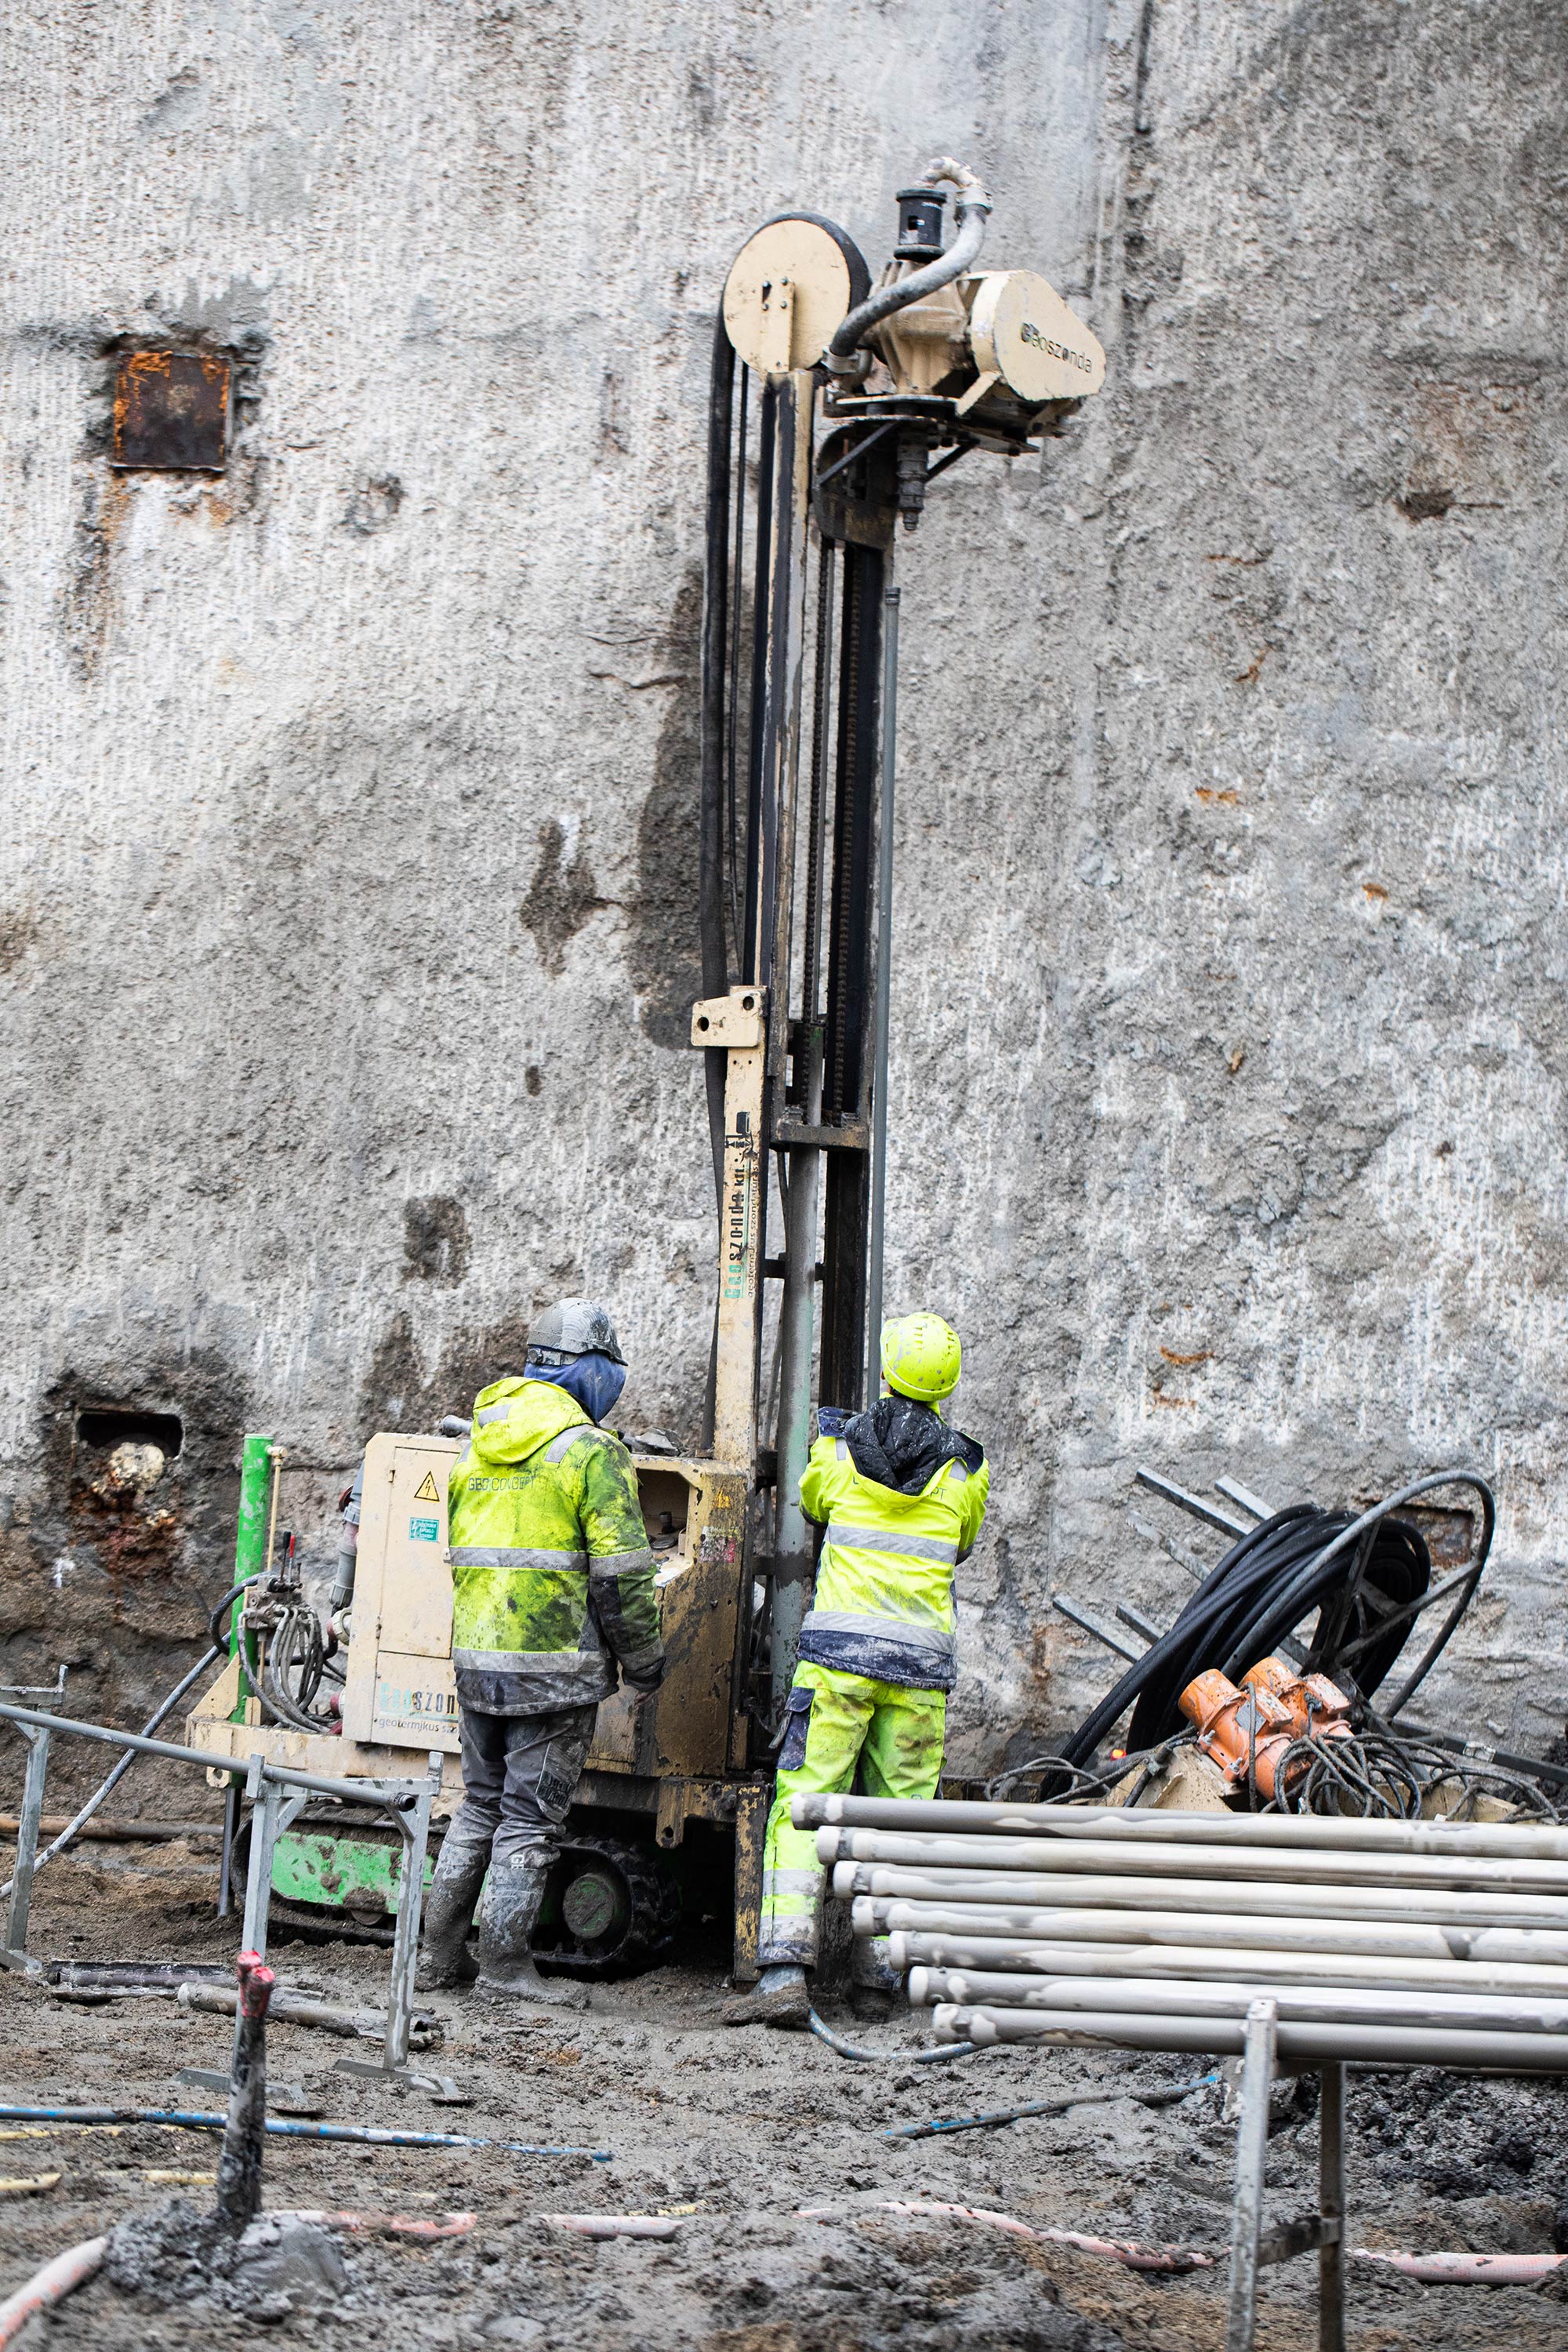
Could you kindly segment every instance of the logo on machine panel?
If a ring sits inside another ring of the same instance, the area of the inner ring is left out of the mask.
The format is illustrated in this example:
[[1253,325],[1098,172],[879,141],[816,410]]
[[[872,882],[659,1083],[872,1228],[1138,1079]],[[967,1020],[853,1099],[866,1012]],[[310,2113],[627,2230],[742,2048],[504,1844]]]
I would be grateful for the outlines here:
[[431,1687],[398,1687],[378,1677],[376,1688],[375,1714],[378,1724],[386,1727],[435,1720],[450,1724],[457,1720],[458,1702],[455,1691]]
[[1022,342],[1079,369],[1086,373],[1093,373],[1092,362],[1089,357],[1047,336],[1030,321],[1023,320],[1019,328],[1019,338]]

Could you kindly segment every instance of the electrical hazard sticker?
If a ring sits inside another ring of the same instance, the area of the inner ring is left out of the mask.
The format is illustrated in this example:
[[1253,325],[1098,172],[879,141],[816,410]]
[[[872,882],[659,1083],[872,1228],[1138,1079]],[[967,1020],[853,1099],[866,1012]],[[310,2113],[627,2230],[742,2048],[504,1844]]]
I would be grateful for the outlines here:
[[410,1539],[436,1543],[439,1534],[439,1523],[437,1519],[412,1517],[409,1522]]
[[432,1473],[427,1472],[423,1481],[416,1490],[415,1499],[421,1501],[439,1501],[439,1495]]

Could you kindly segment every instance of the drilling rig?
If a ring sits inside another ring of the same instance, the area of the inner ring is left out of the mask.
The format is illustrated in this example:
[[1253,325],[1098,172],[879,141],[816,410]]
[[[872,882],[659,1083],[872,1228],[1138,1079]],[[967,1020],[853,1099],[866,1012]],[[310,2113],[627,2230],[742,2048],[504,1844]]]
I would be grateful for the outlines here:
[[[732,1910],[736,1979],[754,1977],[756,1911],[775,1729],[792,1676],[815,1554],[797,1496],[810,1444],[814,1372],[819,1402],[855,1410],[877,1392],[883,1273],[899,600],[895,543],[921,522],[934,481],[971,453],[1035,454],[1103,383],[1105,357],[1093,336],[1042,277],[976,268],[993,204],[975,173],[943,157],[898,194],[898,239],[878,283],[847,232],[810,212],[776,215],[746,239],[728,275],[714,332],[710,394],[701,677],[700,909],[704,995],[692,1010],[691,1044],[703,1052],[719,1226],[718,1297],[701,1454],[633,1450],[661,1586],[668,1674],[656,1698],[635,1710],[626,1692],[604,1705],[539,1935],[540,1958],[585,1975],[623,1970],[658,1953],[685,1907]],[[337,1774],[417,1771],[432,1748],[447,1753],[447,1810],[459,1794],[445,1487],[461,1437],[379,1433],[363,1457],[354,1593],[336,1664],[263,1524],[276,1447],[247,1439],[240,1512],[257,1572],[236,1612],[233,1655],[189,1722],[191,1740]],[[376,1917],[394,1902],[395,1850],[325,1814],[280,1840],[273,1879],[279,1898]]]

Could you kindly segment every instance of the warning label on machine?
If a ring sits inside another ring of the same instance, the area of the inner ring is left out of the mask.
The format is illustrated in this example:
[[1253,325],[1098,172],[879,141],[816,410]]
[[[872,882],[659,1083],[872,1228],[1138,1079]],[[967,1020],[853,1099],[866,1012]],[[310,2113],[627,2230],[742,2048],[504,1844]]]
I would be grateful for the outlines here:
[[439,1520],[433,1518],[412,1517],[409,1522],[409,1534],[412,1540],[434,1542],[438,1541],[439,1528]]
[[421,1501],[438,1501],[440,1497],[432,1473],[427,1472],[424,1479],[415,1492],[415,1499]]

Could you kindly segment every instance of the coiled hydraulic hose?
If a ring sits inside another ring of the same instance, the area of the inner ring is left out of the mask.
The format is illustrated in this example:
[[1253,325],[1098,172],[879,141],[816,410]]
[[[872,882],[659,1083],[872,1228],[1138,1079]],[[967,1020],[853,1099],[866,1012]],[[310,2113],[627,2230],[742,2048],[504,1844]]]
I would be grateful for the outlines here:
[[[1468,1472],[1446,1471],[1415,1482],[1363,1513],[1325,1512],[1307,1504],[1290,1507],[1249,1531],[1228,1549],[1166,1633],[1135,1663],[1060,1748],[1063,1763],[1083,1766],[1130,1706],[1129,1748],[1148,1749],[1183,1731],[1179,1696],[1199,1674],[1217,1667],[1234,1681],[1265,1655],[1316,1607],[1319,1613],[1306,1664],[1365,1696],[1377,1689],[1396,1661],[1430,1586],[1430,1558],[1418,1529],[1393,1516],[1420,1495],[1450,1485],[1469,1486],[1481,1500],[1482,1529],[1474,1563],[1438,1591],[1454,1590],[1455,1601],[1436,1635],[1383,1713],[1392,1719],[1426,1679],[1467,1609],[1486,1566],[1495,1527],[1495,1501],[1486,1482]],[[1043,1801],[1056,1793],[1061,1774],[1048,1772],[1038,1792]]]

